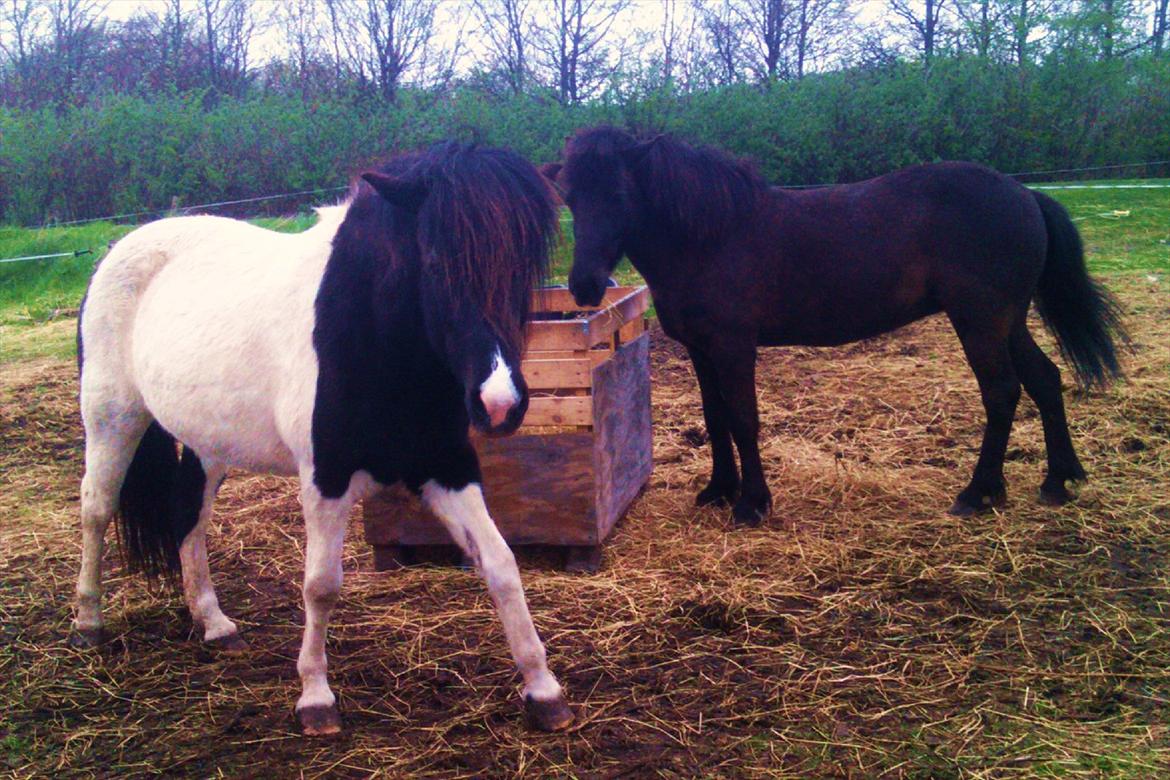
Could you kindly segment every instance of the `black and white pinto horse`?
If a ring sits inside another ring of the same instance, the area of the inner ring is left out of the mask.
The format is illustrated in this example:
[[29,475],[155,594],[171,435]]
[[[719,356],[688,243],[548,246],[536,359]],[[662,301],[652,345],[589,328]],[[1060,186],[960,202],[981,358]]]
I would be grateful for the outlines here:
[[297,666],[303,689],[296,708],[305,734],[339,732],[341,718],[326,676],[326,627],[342,583],[342,545],[351,507],[383,485],[402,482],[418,493],[485,578],[524,681],[525,708],[538,728],[565,728],[573,719],[530,617],[515,561],[484,505],[477,457],[468,437],[469,424],[487,435],[509,434],[521,423],[529,400],[519,366],[532,289],[544,275],[557,217],[547,185],[531,165],[510,151],[446,144],[391,160],[356,183],[346,203],[322,209],[319,224],[300,234],[280,234],[234,220],[205,216],[166,219],[144,226],[121,240],[94,274],[80,320],[81,408],[87,441],[81,503],[83,546],[73,638],[83,646],[101,642],[100,581],[104,531],[116,515],[128,561],[150,575],[180,569],[186,601],[205,641],[232,651],[245,648],[234,623],[221,611],[209,574],[205,538],[213,498],[228,468],[299,476],[307,539],[304,581],[305,629]]

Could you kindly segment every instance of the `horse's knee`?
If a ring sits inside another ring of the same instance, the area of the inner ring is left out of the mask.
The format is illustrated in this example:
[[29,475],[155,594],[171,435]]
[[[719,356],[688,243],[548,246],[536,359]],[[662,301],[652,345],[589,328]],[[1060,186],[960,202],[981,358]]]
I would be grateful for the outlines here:
[[319,608],[326,608],[331,609],[336,603],[339,597],[341,585],[340,578],[329,575],[319,575],[306,579],[303,589],[303,595],[305,602]]
[[117,509],[117,494],[98,482],[88,471],[82,480],[81,495],[81,521],[84,529],[104,529]]
[[490,591],[494,593],[517,591],[522,592],[518,568],[513,552],[505,545],[501,545],[502,549],[486,551],[479,551],[479,568],[482,576]]

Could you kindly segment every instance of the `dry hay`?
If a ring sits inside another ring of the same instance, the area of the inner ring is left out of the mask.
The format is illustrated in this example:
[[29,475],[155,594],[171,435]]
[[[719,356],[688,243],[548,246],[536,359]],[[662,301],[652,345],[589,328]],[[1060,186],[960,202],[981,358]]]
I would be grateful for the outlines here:
[[1074,440],[1092,477],[1073,506],[1051,510],[1033,501],[1043,468],[1043,438],[1034,405],[1022,401],[1007,463],[1010,501],[1005,511],[963,521],[943,514],[973,466],[983,419],[976,388],[945,321],[931,318],[890,337],[835,350],[767,350],[761,359],[762,449],[777,508],[760,530],[732,530],[727,510],[695,510],[691,502],[709,467],[695,382],[680,350],[657,336],[653,353],[656,469],[651,484],[609,543],[599,576],[570,576],[530,559],[523,567],[527,594],[556,671],[581,713],[571,732],[545,736],[524,729],[511,662],[488,596],[471,572],[423,568],[376,575],[356,518],[346,557],[347,582],[328,640],[332,682],[340,697],[348,732],[335,740],[305,740],[294,733],[302,532],[294,488],[286,479],[239,476],[225,484],[212,545],[212,568],[226,612],[240,621],[253,649],[244,657],[218,657],[198,644],[177,596],[123,576],[112,552],[106,612],[114,639],[96,654],[65,645],[78,547],[75,520],[80,453],[72,368],[58,361],[9,365],[0,384],[0,442],[4,467],[0,506],[0,763],[17,776],[408,776],[792,776],[991,777],[1036,775],[1150,777],[1170,769],[1166,711],[1170,690],[1167,555],[1170,551],[1170,316],[1164,287],[1116,277],[1137,342],[1127,382],[1103,393],[1066,393]]

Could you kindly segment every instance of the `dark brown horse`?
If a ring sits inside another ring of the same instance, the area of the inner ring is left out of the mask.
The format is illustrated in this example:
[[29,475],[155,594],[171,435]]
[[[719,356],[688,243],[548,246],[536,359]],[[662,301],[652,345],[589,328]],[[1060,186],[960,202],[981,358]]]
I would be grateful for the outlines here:
[[[1053,200],[985,167],[967,163],[924,164],[860,183],[800,191],[771,188],[748,166],[710,148],[696,148],[664,136],[643,143],[621,130],[601,127],[582,131],[568,141],[558,179],[573,215],[576,247],[569,285],[579,304],[598,304],[608,275],[624,253],[649,284],[664,331],[687,347],[698,377],[713,457],[712,480],[696,497],[699,504],[733,503],[736,522],[755,525],[770,512],[771,499],[760,464],[754,370],[758,346],[841,344],[881,334],[940,311],[949,317],[979,384],[987,420],[979,459],[970,482],[949,510],[962,516],[1003,504],[1006,495],[1002,464],[1022,383],[1041,411],[1049,468],[1040,490],[1041,501],[1058,505],[1070,499],[1065,482],[1086,477],[1071,442],[1064,411],[1059,370],[1037,345],[1025,325],[1032,300],[1083,384],[1103,383],[1119,373],[1113,336],[1122,336],[1116,302],[1086,274],[1080,237],[1064,209]],[[735,463],[732,440],[741,456],[742,484]]]

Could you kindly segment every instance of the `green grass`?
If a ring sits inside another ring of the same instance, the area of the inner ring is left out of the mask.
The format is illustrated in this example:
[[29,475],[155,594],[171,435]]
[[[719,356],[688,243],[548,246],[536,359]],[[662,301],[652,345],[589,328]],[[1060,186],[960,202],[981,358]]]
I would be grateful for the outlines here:
[[[78,256],[0,264],[0,326],[43,323],[63,315],[71,315],[76,311],[88,280],[97,262],[113,243],[132,230],[133,226],[98,222],[80,226],[31,229],[12,227],[0,227],[0,259],[66,252],[84,252]],[[285,232],[297,232],[306,229],[316,221],[315,214],[289,217],[255,219],[254,223],[269,229]]]
[[1069,211],[1082,235],[1090,268],[1093,272],[1170,272],[1170,179],[1135,181],[1111,181],[1107,184],[1167,184],[1165,189],[1059,189],[1063,186],[1071,187],[1084,186],[1093,182],[1044,185],[1044,192],[1060,201]]
[[[89,250],[89,255],[4,264],[0,262],[0,362],[39,355],[68,355],[73,349],[63,330],[55,328],[45,335],[22,334],[19,329],[74,315],[96,261],[104,255],[110,244],[130,231],[133,227],[102,222],[82,226],[39,229],[0,227],[0,259],[30,255]],[[1074,189],[1084,183],[1040,185],[1068,208],[1084,239],[1090,268],[1094,273],[1133,272],[1162,273],[1170,271],[1170,189]],[[561,214],[562,241],[553,252],[549,283],[565,284],[572,261],[572,220],[567,208]],[[262,218],[253,221],[265,228],[294,233],[308,228],[317,217],[306,214],[282,218]],[[642,281],[627,261],[622,261],[614,275],[621,284],[636,284]],[[1108,184],[1143,183],[1170,184],[1170,179],[1137,181],[1112,181]]]
[[132,227],[100,222],[80,226],[39,229],[0,227],[0,259],[64,252],[87,252],[78,256],[0,264],[0,325],[45,322],[63,314],[75,311],[96,262],[107,250],[110,244],[130,231]]

